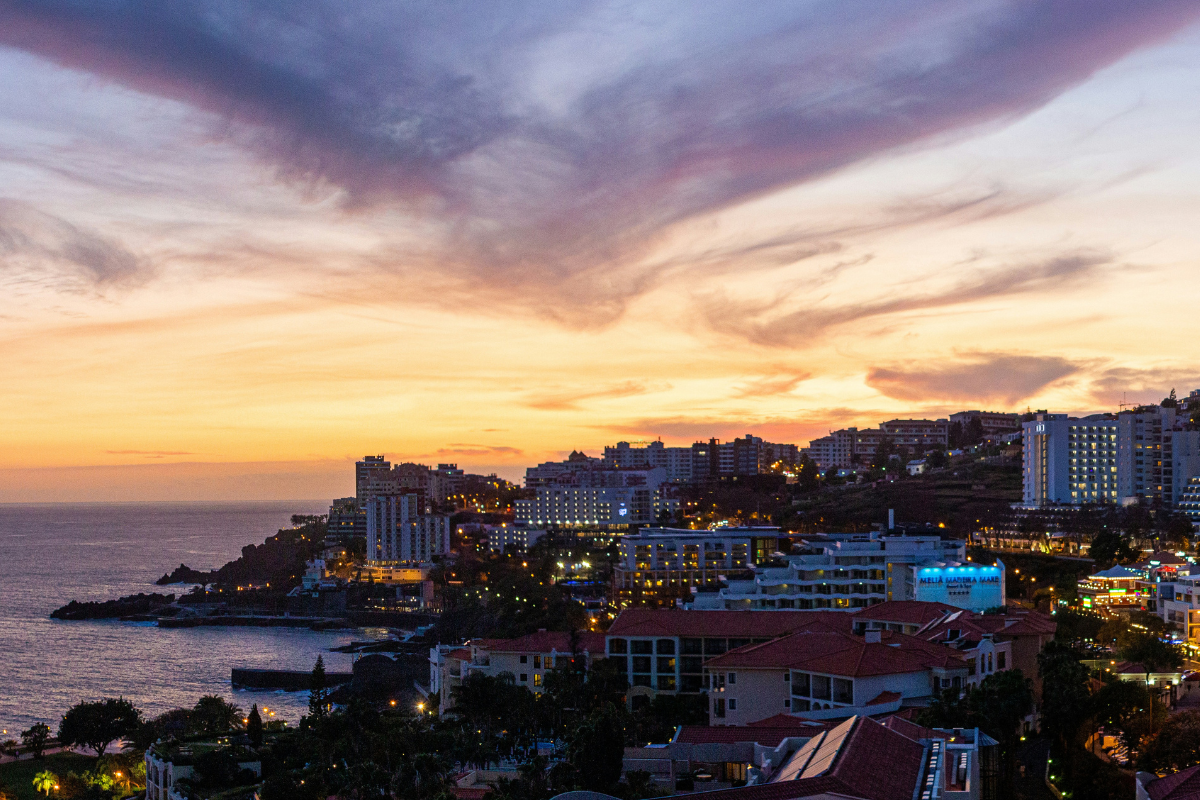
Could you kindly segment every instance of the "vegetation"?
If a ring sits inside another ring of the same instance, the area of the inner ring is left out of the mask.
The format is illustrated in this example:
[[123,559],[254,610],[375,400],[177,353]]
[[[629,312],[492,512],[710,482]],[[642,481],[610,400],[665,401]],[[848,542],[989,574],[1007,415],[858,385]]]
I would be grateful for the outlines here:
[[171,573],[159,579],[158,584],[188,583],[234,587],[244,585],[271,585],[284,592],[298,584],[304,573],[306,562],[321,553],[326,532],[324,516],[295,515],[292,520],[295,527],[281,530],[258,546],[248,545],[241,550],[241,557],[212,572],[196,571],[182,564]]
[[22,744],[26,750],[33,754],[34,759],[42,759],[43,755],[51,736],[51,731],[48,725],[41,723],[37,723],[21,733]]
[[82,702],[69,709],[64,716],[59,728],[58,739],[63,745],[84,747],[95,750],[97,757],[103,756],[108,746],[119,739],[134,736],[141,727],[140,712],[128,701],[122,698],[109,698],[96,702]]

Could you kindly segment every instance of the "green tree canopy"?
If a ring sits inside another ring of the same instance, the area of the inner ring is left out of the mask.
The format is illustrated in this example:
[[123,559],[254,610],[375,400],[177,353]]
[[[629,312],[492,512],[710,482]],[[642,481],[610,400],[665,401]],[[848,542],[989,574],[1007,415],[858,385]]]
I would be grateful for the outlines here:
[[1039,674],[1043,681],[1042,698],[1042,730],[1065,744],[1074,738],[1088,713],[1090,702],[1089,670],[1081,661],[1073,649],[1052,640],[1038,656]]
[[240,708],[215,695],[205,695],[197,702],[190,715],[189,726],[193,733],[206,736],[219,736],[242,727],[243,714]]
[[58,738],[65,745],[86,747],[95,751],[98,757],[103,755],[108,746],[119,739],[136,735],[141,725],[141,714],[131,702],[122,698],[107,698],[96,702],[82,702],[70,708],[61,720]]
[[254,703],[247,719],[246,725],[247,733],[253,746],[260,747],[263,742],[263,722],[256,703]]
[[624,749],[624,731],[616,709],[609,703],[591,715],[576,729],[568,748],[568,757],[577,772],[582,788],[593,791],[604,792],[612,788],[620,778]]
[[1139,759],[1139,767],[1153,772],[1178,771],[1190,766],[1200,763],[1200,710],[1188,710],[1170,716],[1154,738],[1148,742]]
[[30,728],[22,732],[21,737],[22,743],[25,748],[32,753],[35,759],[41,759],[43,755],[51,735],[51,730],[48,725],[41,723],[37,723]]

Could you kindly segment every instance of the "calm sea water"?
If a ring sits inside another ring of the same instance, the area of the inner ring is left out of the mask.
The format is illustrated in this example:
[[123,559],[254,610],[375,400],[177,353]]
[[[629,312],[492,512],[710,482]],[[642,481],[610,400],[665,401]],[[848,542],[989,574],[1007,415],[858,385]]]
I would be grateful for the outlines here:
[[64,711],[79,700],[124,695],[149,715],[194,704],[202,694],[221,694],[247,710],[254,701],[292,723],[307,709],[306,693],[233,692],[229,680],[234,666],[310,670],[318,654],[323,654],[329,671],[349,671],[350,655],[328,652],[329,647],[383,633],[362,630],[319,634],[302,629],[213,628],[159,629],[153,625],[112,621],[72,622],[50,620],[49,612],[70,600],[100,600],[149,591],[181,593],[191,587],[154,587],[154,581],[183,562],[197,569],[212,569],[238,556],[243,545],[259,543],[289,522],[290,514],[326,512],[328,503],[306,501],[289,503],[219,504],[204,503],[0,505],[0,730],[10,736],[41,720],[55,728]]

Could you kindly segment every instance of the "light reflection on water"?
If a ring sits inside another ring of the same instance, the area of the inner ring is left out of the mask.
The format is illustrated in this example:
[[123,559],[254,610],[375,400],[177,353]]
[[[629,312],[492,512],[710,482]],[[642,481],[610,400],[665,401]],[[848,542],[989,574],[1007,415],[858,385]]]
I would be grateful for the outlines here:
[[0,728],[9,731],[7,738],[41,720],[56,728],[63,711],[78,700],[123,694],[150,716],[175,707],[191,706],[203,694],[222,694],[247,710],[255,702],[294,724],[307,709],[307,693],[233,691],[229,681],[232,667],[310,670],[318,654],[323,654],[328,671],[350,671],[351,655],[327,652],[332,646],[384,635],[381,629],[327,632],[280,628],[213,628],[161,629],[151,624],[110,621],[70,622],[51,620],[48,613],[70,600],[102,600],[139,592],[181,593],[191,587],[155,587],[154,581],[183,562],[197,569],[212,569],[238,556],[246,544],[258,544],[288,522],[292,513],[324,513],[329,505],[316,500],[285,503],[210,504],[206,503],[0,505]]

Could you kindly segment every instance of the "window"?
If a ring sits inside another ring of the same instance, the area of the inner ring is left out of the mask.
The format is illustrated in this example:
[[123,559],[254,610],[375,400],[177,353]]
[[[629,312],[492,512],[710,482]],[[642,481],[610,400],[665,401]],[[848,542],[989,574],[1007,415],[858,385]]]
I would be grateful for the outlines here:
[[1002,671],[1006,669],[1006,652],[999,652],[997,655],[997,665],[998,669]]
[[836,702],[849,705],[853,705],[853,681],[848,679],[834,678],[832,682],[833,684],[833,700]]
[[702,672],[702,658],[694,656],[684,656],[681,660],[681,673],[698,674]]
[[728,701],[728,710],[732,711],[736,710],[737,706],[737,700],[731,697]]
[[541,655],[533,655],[533,665],[535,669],[541,669]]
[[658,639],[656,645],[656,652],[660,655],[675,655],[675,642],[670,639]]
[[732,673],[728,673],[727,680],[729,685],[736,685],[736,673],[730,672]]
[[810,702],[808,699],[796,698],[791,699],[791,710],[794,712],[810,711]]
[[796,672],[792,680],[792,694],[798,696],[802,696],[806,697],[810,696],[810,675],[807,673]]
[[790,673],[784,673],[783,678],[784,682],[790,682]]
[[645,655],[650,655],[652,652],[652,642],[641,640],[634,640],[630,642],[632,654]]
[[725,639],[714,639],[710,638],[704,640],[704,651],[706,656],[711,656],[720,655],[726,652],[727,648]]
[[528,656],[526,655],[521,655],[519,658],[519,663],[524,664],[528,663]]
[[632,664],[633,672],[638,673],[647,673],[651,672],[651,658],[647,656],[636,656],[632,658]]
[[810,696],[815,699],[828,700],[832,700],[832,691],[831,680],[828,676],[813,675],[811,678],[811,692]]
[[657,657],[657,671],[661,673],[675,673],[676,660],[670,657]]
[[703,640],[698,638],[686,638],[681,641],[681,652],[685,655],[702,655],[703,649]]
[[714,702],[714,716],[718,718],[725,718],[725,698],[717,698]]
[[657,688],[661,691],[674,691],[676,688],[676,680],[674,675],[659,675],[657,681]]
[[534,673],[533,678],[533,685],[536,687],[541,687],[543,684],[543,675],[540,673]]
[[528,681],[528,677],[527,674],[523,673],[519,675],[519,682],[524,683]]

